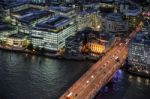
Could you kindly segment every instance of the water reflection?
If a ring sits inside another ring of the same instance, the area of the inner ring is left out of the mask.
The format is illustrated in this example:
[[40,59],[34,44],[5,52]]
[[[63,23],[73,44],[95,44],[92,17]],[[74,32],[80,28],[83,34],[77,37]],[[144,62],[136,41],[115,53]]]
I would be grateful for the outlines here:
[[[75,81],[90,67],[92,63],[91,62],[83,61],[84,62],[74,61],[60,60],[34,56],[35,55],[17,54],[17,53],[0,51],[0,99],[58,99],[59,96]],[[10,59],[11,56],[11,61]]]
[[145,99],[149,99],[150,86],[150,82],[148,78],[143,78],[138,76],[134,76],[127,73],[121,70],[118,70],[114,75],[113,79],[105,86],[101,89],[99,93],[95,98],[96,99],[143,99],[141,98]]

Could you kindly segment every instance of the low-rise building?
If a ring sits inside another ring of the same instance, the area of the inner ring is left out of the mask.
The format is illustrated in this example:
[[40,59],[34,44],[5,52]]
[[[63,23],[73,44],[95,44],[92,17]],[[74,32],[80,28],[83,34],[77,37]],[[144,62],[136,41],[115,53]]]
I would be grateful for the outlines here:
[[76,15],[75,9],[70,7],[60,6],[50,6],[48,9],[48,10],[57,14],[60,15],[66,16],[72,18],[70,17],[75,17]]
[[106,14],[108,15],[104,16],[103,21],[103,28],[108,34],[109,32],[112,33],[123,34],[123,33],[128,31],[128,21],[124,19],[122,14],[118,13],[109,13],[111,14]]
[[143,30],[147,30],[150,31],[150,11],[145,11],[142,13],[144,20],[143,21],[144,25]]
[[66,43],[65,49],[66,47],[66,53],[72,55],[80,55],[81,53],[81,52],[83,45],[83,40],[82,39],[77,37],[78,36],[71,36],[67,38],[65,43]]
[[93,28],[94,30],[99,31],[101,27],[101,15],[100,15],[98,10],[93,10],[89,9],[87,10],[85,12],[85,10],[78,13],[77,17],[76,18],[76,23],[78,27],[77,26],[78,30],[81,30],[87,27]]
[[28,35],[26,34],[21,33],[18,33],[10,35],[6,38],[6,45],[12,47],[21,47],[19,48],[27,47],[30,42],[29,38],[28,40]]
[[17,33],[17,29],[16,31],[15,28],[4,23],[0,23],[0,41],[1,41],[5,40],[7,36],[13,34]]
[[90,33],[89,35],[88,42],[89,40],[88,45],[88,47],[91,53],[95,53],[99,54],[107,51],[115,42],[115,35],[113,34],[99,33],[94,34]]
[[45,49],[54,51],[58,51],[65,46],[65,42],[66,38],[68,38],[70,36],[75,34],[76,32],[76,26],[73,21],[69,18],[64,16],[55,16],[53,17],[48,19],[41,22],[37,24],[36,25],[33,29],[32,32],[32,43],[35,48],[36,46],[42,48],[44,47]]

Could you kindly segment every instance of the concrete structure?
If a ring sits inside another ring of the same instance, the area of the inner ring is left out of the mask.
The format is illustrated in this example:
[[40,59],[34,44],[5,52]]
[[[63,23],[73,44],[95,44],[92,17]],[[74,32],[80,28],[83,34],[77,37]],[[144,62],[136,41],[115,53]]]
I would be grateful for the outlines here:
[[21,47],[19,48],[27,47],[27,46],[30,42],[28,38],[28,35],[26,34],[20,33],[16,33],[18,34],[13,34],[8,36],[6,39],[6,44],[7,46],[16,47]]
[[70,17],[75,17],[76,16],[75,9],[74,9],[70,7],[60,6],[50,6],[48,9],[48,10],[57,14],[60,15],[66,16],[72,18]]
[[65,43],[66,53],[70,55],[77,55],[81,54],[81,52],[83,45],[83,41],[79,36],[79,38],[76,36],[71,36],[67,38]]
[[136,36],[137,37],[133,39],[129,47],[129,53],[128,60],[129,64],[133,65],[134,66],[147,66],[150,70],[150,32],[146,31],[144,31],[140,33]]
[[74,35],[76,32],[76,26],[72,20],[70,18],[62,16],[55,16],[53,17],[48,19],[41,22],[37,24],[36,25],[34,29],[33,27],[32,34],[32,45],[33,43],[34,47],[38,47],[43,48],[43,47],[48,50],[57,51],[58,51],[65,46],[65,42],[66,38],[67,38],[72,35]]
[[50,17],[54,15],[54,13],[47,11],[34,8],[30,8],[32,7],[19,11],[12,13],[13,18],[16,19],[16,22],[18,26],[20,32],[30,34],[28,33],[32,33],[31,32],[32,27],[34,27],[36,23],[43,21],[44,19]]
[[120,12],[124,13],[126,16],[136,16],[142,13],[142,8],[138,7],[134,5],[124,4],[120,4]]
[[80,30],[86,27],[89,27],[95,29],[93,30],[99,31],[101,27],[101,15],[100,15],[98,10],[94,10],[88,9],[90,10],[83,11],[78,13],[77,17],[76,18],[76,22],[78,26],[78,30]]
[[88,41],[88,47],[91,53],[95,53],[99,54],[105,52],[113,45],[114,45],[115,41],[115,35],[113,34],[100,33],[96,33],[94,34],[90,33],[88,39],[89,43]]
[[17,33],[17,29],[16,31],[15,28],[3,23],[0,23],[0,40],[2,41],[6,40],[6,37],[12,34],[13,34]]
[[113,33],[112,32],[114,33],[121,34],[128,31],[128,21],[123,19],[123,15],[119,13],[111,13],[109,14],[105,16],[104,15],[103,22],[103,28],[106,32],[110,33],[109,32]]

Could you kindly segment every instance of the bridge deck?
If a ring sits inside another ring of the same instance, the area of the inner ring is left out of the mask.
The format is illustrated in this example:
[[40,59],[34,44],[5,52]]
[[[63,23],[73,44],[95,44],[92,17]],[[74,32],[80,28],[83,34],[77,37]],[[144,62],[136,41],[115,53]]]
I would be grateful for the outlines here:
[[[64,95],[59,98],[62,99],[67,99],[67,95],[69,99],[69,97],[75,99],[91,99],[97,92],[101,87],[107,83],[116,71],[119,68],[124,64],[124,60],[126,59],[128,53],[128,49],[126,45],[121,45],[123,46],[116,46],[109,52],[100,60],[89,69],[83,76],[68,89]],[[119,58],[119,62],[116,61],[115,57],[118,57]]]
[[113,75],[118,69],[119,68],[124,65],[126,59],[128,54],[128,45],[130,40],[135,36],[137,32],[141,30],[140,26],[136,28],[139,30],[131,33],[129,37],[131,37],[126,42],[121,44],[121,45],[116,46],[112,49],[103,57],[97,63],[92,66],[91,67],[85,74],[70,87],[60,98],[61,99],[90,99],[94,97],[96,95],[100,88],[104,86],[113,76]]

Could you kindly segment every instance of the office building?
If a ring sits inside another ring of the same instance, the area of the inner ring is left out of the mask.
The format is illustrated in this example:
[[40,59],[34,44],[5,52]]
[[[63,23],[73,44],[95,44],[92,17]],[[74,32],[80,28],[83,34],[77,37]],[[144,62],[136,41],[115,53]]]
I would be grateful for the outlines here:
[[50,17],[54,15],[55,14],[49,11],[42,10],[35,8],[29,7],[29,8],[19,11],[12,13],[13,18],[16,19],[16,22],[18,26],[19,31],[23,33],[29,33],[27,34],[31,33],[32,26],[33,27],[34,27],[36,23],[43,21],[45,19]]
[[128,31],[128,21],[124,19],[122,14],[118,13],[109,13],[111,14],[106,14],[108,15],[104,16],[102,22],[103,20],[103,29],[106,31],[104,32],[110,33],[108,32],[113,33],[118,33],[116,35],[120,34],[124,34],[123,33]]
[[66,44],[65,49],[66,47],[66,53],[72,55],[81,55],[82,51],[83,43],[83,41],[80,37],[76,36],[71,36],[67,38],[65,44]]
[[73,21],[69,18],[64,16],[59,16],[59,15],[48,19],[36,24],[35,28],[33,28],[32,33],[32,43],[34,47],[38,47],[48,49],[46,50],[58,51],[62,48],[65,47],[65,42],[66,38],[68,38],[70,36],[75,34],[76,30],[76,26]]
[[142,31],[144,32],[141,32],[134,38],[129,46],[129,52],[128,59],[128,63],[133,66],[142,66],[150,69],[150,32],[146,31]]
[[101,27],[101,15],[100,15],[98,10],[94,10],[90,9],[88,10],[79,12],[76,18],[76,22],[78,27],[78,30],[81,30],[87,27],[89,27],[97,31],[99,31]]
[[0,41],[5,41],[7,39],[5,38],[12,34],[17,33],[17,30],[13,27],[9,25],[4,23],[0,23]]
[[70,7],[60,6],[51,6],[47,9],[50,11],[55,13],[56,14],[66,16],[72,18],[70,17],[75,17],[76,15],[75,9]]

